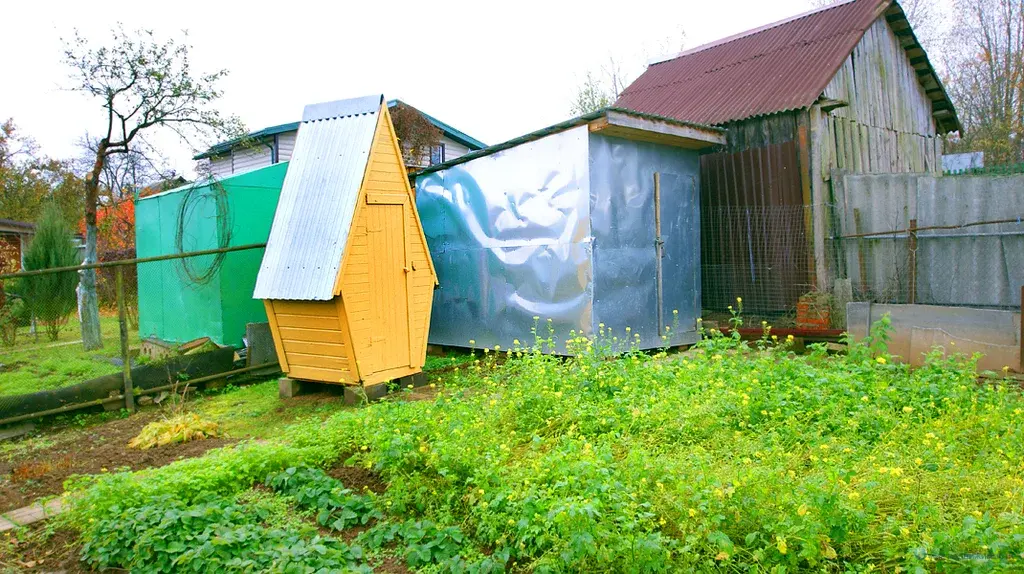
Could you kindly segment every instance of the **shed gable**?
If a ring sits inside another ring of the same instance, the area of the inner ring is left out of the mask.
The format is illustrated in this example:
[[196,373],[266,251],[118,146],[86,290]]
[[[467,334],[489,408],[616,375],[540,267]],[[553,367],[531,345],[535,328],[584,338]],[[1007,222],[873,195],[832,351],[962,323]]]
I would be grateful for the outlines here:
[[341,297],[351,330],[352,343],[358,358],[357,372],[364,380],[378,370],[378,365],[392,363],[378,356],[382,350],[374,348],[373,331],[380,319],[374,309],[372,289],[384,288],[373,279],[375,265],[387,255],[394,256],[399,254],[373,254],[369,233],[383,224],[371,210],[376,205],[401,205],[404,211],[405,265],[409,269],[407,285],[390,286],[399,291],[403,290],[409,313],[408,325],[404,325],[411,341],[410,365],[422,368],[425,356],[425,348],[433,289],[437,279],[429,255],[398,143],[389,114],[385,108],[379,117],[359,198],[335,293]]

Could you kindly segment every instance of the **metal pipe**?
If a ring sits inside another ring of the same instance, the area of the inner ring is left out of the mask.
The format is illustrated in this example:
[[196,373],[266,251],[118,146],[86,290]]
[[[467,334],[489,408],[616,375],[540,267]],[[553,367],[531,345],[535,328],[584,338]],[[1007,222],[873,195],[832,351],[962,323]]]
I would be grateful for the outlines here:
[[[1023,216],[1016,218],[974,222],[958,225],[939,225],[920,227],[916,228],[916,231],[937,230],[954,230],[983,225],[1006,224],[1014,223],[1021,224]],[[908,233],[910,229],[902,229],[898,230],[859,233],[834,237],[832,239],[847,239],[891,235]]]
[[[959,238],[996,237],[1015,237],[1024,236],[1024,230],[1020,231],[993,232],[985,233],[957,234],[946,233],[926,234],[917,233],[918,239],[943,238],[950,238],[954,239]],[[830,239],[856,238],[872,240],[905,239],[909,238],[909,233],[890,232],[885,236],[869,236],[863,237],[849,236],[833,237]]]
[[[42,417],[115,402],[121,402],[125,400],[124,394],[70,405],[29,414],[21,415],[0,420],[0,426],[21,421]],[[275,362],[242,368],[199,378],[187,382],[187,384],[195,384],[248,372],[279,365]],[[139,391],[135,394],[140,396],[169,390],[181,383],[176,383]]]
[[251,244],[198,251],[116,261],[92,263],[91,264],[42,269],[15,273],[0,274],[0,280],[13,278],[33,276],[59,272],[68,272],[112,267],[161,261],[206,255],[232,252],[266,247],[266,243]]

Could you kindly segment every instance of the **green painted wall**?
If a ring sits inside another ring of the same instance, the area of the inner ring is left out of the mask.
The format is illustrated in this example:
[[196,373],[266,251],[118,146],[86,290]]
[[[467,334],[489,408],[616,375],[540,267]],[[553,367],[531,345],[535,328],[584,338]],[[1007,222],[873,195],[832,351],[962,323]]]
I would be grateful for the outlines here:
[[[251,297],[263,253],[262,248],[225,254],[219,271],[209,281],[198,285],[187,275],[180,260],[141,264],[138,268],[140,337],[153,336],[165,341],[183,342],[207,335],[220,344],[241,346],[246,323],[267,321],[262,302]],[[220,244],[221,220],[226,215],[230,232],[229,246],[267,242],[287,166],[286,162],[220,180],[226,197],[222,205],[207,185],[193,191],[184,219],[182,243],[185,252],[214,248]],[[177,253],[176,236],[183,203],[191,187],[184,187],[136,201],[136,250],[139,258]],[[215,255],[187,259],[194,275],[204,273],[214,261]]]

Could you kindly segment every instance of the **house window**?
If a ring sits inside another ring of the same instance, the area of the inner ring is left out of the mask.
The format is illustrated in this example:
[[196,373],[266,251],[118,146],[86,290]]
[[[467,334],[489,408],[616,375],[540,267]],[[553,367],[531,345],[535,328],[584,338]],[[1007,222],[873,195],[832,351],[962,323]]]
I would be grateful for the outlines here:
[[430,157],[430,165],[434,165],[445,162],[445,145],[442,143],[436,144],[438,145],[431,146]]

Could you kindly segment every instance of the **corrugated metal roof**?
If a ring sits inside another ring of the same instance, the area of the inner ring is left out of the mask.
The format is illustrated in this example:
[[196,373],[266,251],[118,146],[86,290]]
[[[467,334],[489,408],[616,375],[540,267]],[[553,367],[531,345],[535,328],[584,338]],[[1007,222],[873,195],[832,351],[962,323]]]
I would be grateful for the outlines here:
[[306,106],[299,130],[253,295],[256,299],[299,300],[331,300],[356,206],[359,190],[367,164],[383,96],[373,96]]
[[816,100],[866,31],[890,4],[892,0],[850,0],[684,52],[673,59],[653,64],[619,96],[616,106],[700,123],[719,124],[755,116],[808,107]]

